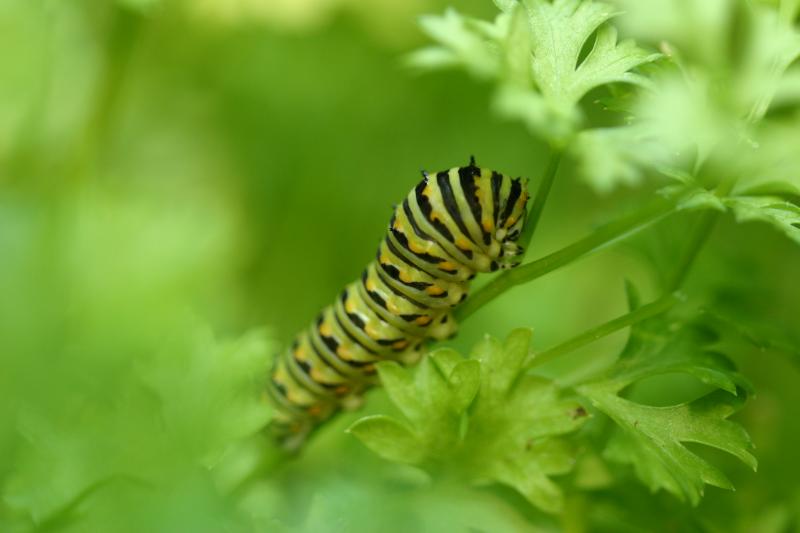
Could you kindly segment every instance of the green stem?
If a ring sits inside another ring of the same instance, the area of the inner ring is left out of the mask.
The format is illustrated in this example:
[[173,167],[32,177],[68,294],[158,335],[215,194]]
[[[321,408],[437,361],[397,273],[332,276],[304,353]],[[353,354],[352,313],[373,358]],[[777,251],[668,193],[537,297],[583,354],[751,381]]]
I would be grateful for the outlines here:
[[[703,213],[690,237],[684,253],[668,283],[668,293],[657,300],[651,303],[610,321],[600,325],[554,347],[534,355],[526,363],[526,368],[531,368],[548,362],[562,355],[573,351],[622,329],[658,315],[666,311],[679,301],[677,292],[685,281],[699,253],[707,241],[720,214],[717,210]],[[720,185],[715,193],[719,196],[725,196],[729,194],[735,184],[735,180],[729,180]]]
[[690,236],[686,249],[675,270],[669,280],[666,286],[668,290],[677,290],[683,285],[692,267],[697,256],[707,241],[712,231],[718,216],[718,212],[705,212],[701,214],[696,227]]
[[[689,238],[685,251],[672,275],[669,279],[665,289],[669,292],[674,292],[681,288],[685,282],[697,257],[709,238],[720,216],[721,212],[717,211],[706,211],[701,214],[696,226]],[[728,195],[733,188],[736,180],[728,180],[721,184],[715,192],[718,196],[723,197]]]
[[551,156],[541,180],[526,220],[523,232],[518,242],[522,247],[524,254],[528,253],[533,236],[538,226],[543,210],[559,168],[562,156],[562,152],[558,150],[553,152]]
[[593,342],[618,331],[658,315],[666,311],[680,300],[676,293],[666,295],[655,301],[619,317],[611,320],[551,348],[533,355],[525,364],[526,369],[541,365]]
[[457,320],[462,321],[489,302],[515,286],[529,282],[576,260],[599,250],[629,235],[641,230],[674,211],[676,207],[676,200],[658,200],[641,210],[627,217],[603,226],[587,237],[540,259],[522,265],[498,276],[468,299],[458,308],[455,314]]

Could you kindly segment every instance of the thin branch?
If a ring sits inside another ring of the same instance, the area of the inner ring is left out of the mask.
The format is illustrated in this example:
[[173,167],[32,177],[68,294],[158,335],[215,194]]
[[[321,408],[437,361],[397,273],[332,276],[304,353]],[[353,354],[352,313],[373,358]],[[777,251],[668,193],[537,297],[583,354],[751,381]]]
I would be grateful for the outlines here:
[[526,220],[523,232],[518,242],[527,256],[532,238],[537,228],[548,197],[559,168],[562,157],[562,151],[554,151],[551,156],[541,180]]
[[619,240],[643,229],[675,211],[676,207],[676,200],[658,200],[638,212],[617,221],[607,224],[585,238],[540,259],[522,265],[498,276],[464,302],[456,311],[455,316],[457,320],[462,321],[488,303],[515,286],[529,282],[570,263],[606,247]]
[[679,296],[675,293],[666,295],[655,301],[609,321],[555,346],[531,356],[525,364],[526,370],[541,365],[609,335],[623,329],[663,313],[668,310],[680,300]]
[[[709,238],[722,212],[713,210],[701,213],[697,224],[689,238],[687,246],[675,270],[669,279],[666,289],[669,292],[674,292],[681,288],[685,282],[697,257]],[[736,181],[732,179],[721,184],[714,193],[722,197],[729,195]]]

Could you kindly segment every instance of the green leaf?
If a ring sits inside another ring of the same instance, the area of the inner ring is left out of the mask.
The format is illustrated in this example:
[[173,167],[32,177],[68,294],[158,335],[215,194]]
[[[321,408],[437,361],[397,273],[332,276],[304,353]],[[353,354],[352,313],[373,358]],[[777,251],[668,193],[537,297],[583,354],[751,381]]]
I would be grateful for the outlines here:
[[[419,463],[447,455],[460,438],[460,430],[464,413],[475,394],[479,384],[473,362],[463,360],[460,355],[448,350],[439,350],[430,354],[412,372],[393,362],[386,362],[378,364],[378,372],[390,398],[409,421],[419,442],[418,449],[421,454],[414,463]],[[362,421],[358,420],[351,428],[356,428]]]
[[561,511],[563,507],[563,495],[559,486],[551,480],[549,476],[569,472],[574,464],[576,452],[562,440],[551,439],[538,443],[531,443],[527,448],[527,454],[517,454],[511,458],[495,461],[486,469],[486,473],[496,480],[514,488],[531,502],[546,511],[555,513]]
[[575,399],[563,398],[556,384],[543,378],[521,375],[522,366],[529,353],[531,330],[520,329],[512,332],[503,343],[488,336],[473,349],[470,359],[464,359],[457,352],[447,349],[433,351],[413,373],[393,363],[379,364],[379,373],[390,397],[407,419],[409,424],[382,415],[363,418],[350,427],[350,431],[375,453],[390,460],[420,465],[443,476],[452,475],[477,483],[500,482],[515,488],[533,504],[549,512],[558,512],[563,504],[562,491],[550,477],[568,472],[574,464],[576,451],[570,443],[558,436],[574,431],[586,421],[586,412]]
[[465,455],[470,458],[476,476],[501,482],[513,487],[535,505],[548,512],[559,512],[563,505],[562,491],[550,476],[568,473],[574,464],[577,452],[569,442],[556,436],[576,431],[586,420],[586,412],[576,400],[562,398],[556,386],[547,379],[524,375],[508,394],[497,395],[491,392],[479,399],[470,422],[470,433],[465,443]]
[[[603,24],[613,16],[613,9],[606,4],[595,2],[582,2],[578,0],[525,0],[530,23],[533,86],[527,89],[542,95],[552,115],[574,122],[578,119],[579,115],[576,105],[585,94],[597,87],[616,82],[640,83],[642,78],[631,73],[632,68],[654,60],[660,55],[647,52],[639,48],[631,41],[618,42],[616,28]],[[530,128],[556,135],[562,133],[553,126],[527,121]],[[580,53],[587,40],[597,31],[591,52],[579,63]],[[561,125],[564,131],[575,128],[578,124]],[[524,110],[519,108],[520,117],[525,118]]]
[[731,208],[738,222],[759,221],[768,223],[794,241],[800,244],[800,207],[790,202],[774,197],[738,196],[725,199],[725,204]]
[[496,7],[500,10],[504,12],[512,11],[519,4],[518,0],[493,0]]
[[[199,460],[210,466],[216,463],[231,443],[255,433],[267,423],[271,415],[269,404],[261,399],[261,379],[271,364],[272,348],[267,342],[263,332],[255,331],[232,342],[218,342],[206,329],[200,329],[188,339],[179,339],[154,360],[141,363],[137,369],[142,381],[161,402],[161,414],[165,423]],[[198,434],[204,435],[204,439],[197,439]]]
[[722,343],[734,345],[737,349],[746,348],[755,348],[760,353],[775,353],[783,355],[800,369],[800,333],[795,329],[782,327],[769,317],[764,316],[754,310],[757,316],[741,316],[741,313],[721,312],[716,309],[712,312],[706,312],[708,320],[724,332]]
[[622,430],[614,435],[606,451],[606,457],[615,461],[632,464],[639,476],[651,490],[666,489],[680,497],[686,497],[695,506],[704,494],[704,483],[731,490],[733,486],[722,472],[684,446],[686,442],[698,443],[723,450],[737,457],[752,468],[756,468],[756,460],[748,451],[753,445],[741,425],[725,420],[738,409],[743,400],[722,391],[710,394],[693,402],[669,407],[655,407],[643,405],[601,391],[591,391],[593,406],[609,414]]
[[411,64],[424,68],[439,68],[458,65],[464,67],[471,73],[479,77],[491,77],[496,75],[500,67],[499,59],[486,37],[478,28],[478,21],[471,19],[460,14],[454,9],[450,8],[441,16],[425,16],[420,19],[420,25],[423,31],[442,46],[426,48],[410,56],[409,60]]
[[639,124],[618,127],[588,129],[579,133],[570,147],[571,154],[577,158],[581,177],[599,193],[609,193],[621,186],[636,186],[642,182],[646,174],[646,169],[668,164],[671,158],[664,145],[658,141],[651,131]]
[[364,417],[354,423],[347,431],[354,435],[372,451],[384,458],[392,461],[415,464],[423,458],[423,449],[415,436],[407,427],[388,417],[381,415]]
[[668,167],[661,167],[658,171],[679,183],[662,188],[658,192],[663,196],[676,199],[678,209],[683,210],[688,210],[711,209],[723,212],[727,209],[722,200],[718,195],[702,186],[695,177],[688,173],[681,170]]
[[513,381],[517,377],[528,354],[528,350],[532,334],[531,330],[525,329],[519,329],[512,332],[501,347],[496,341],[487,337],[484,342],[473,353],[473,357],[480,361],[482,376],[482,384],[481,397],[502,400],[507,393]]
[[[800,116],[793,120],[778,124],[763,125],[752,133],[752,142],[747,146],[737,147],[738,156],[735,160],[738,166],[736,175],[740,176],[734,189],[735,195],[791,195],[800,196],[800,152],[793,141],[800,135]],[[800,74],[798,80],[798,103],[800,103]]]
[[480,364],[476,361],[469,360],[463,361],[456,365],[450,375],[450,381],[455,391],[455,408],[460,411],[466,409],[471,404],[475,397],[480,386]]
[[[654,491],[662,488],[696,505],[702,496],[705,483],[724,488],[733,488],[724,474],[685,446],[688,442],[701,444],[728,452],[755,469],[756,462],[750,451],[752,444],[744,429],[739,425],[727,420],[744,402],[752,386],[737,372],[729,359],[714,349],[718,336],[707,322],[667,316],[647,320],[632,328],[629,340],[615,365],[600,376],[578,386],[577,390],[589,399],[594,407],[609,416],[619,427],[610,442],[605,454],[609,459],[632,464],[639,477]],[[665,374],[680,374],[692,376],[715,391],[697,400],[661,407],[646,405],[621,397],[619,393],[645,379]],[[636,306],[636,297],[630,301]]]
[[[780,105],[782,113],[790,117],[798,102],[796,72],[790,67],[800,55],[800,30],[793,24],[790,12],[754,2],[740,3],[717,0],[687,4],[670,0],[655,0],[646,3],[627,0],[615,0],[616,5],[626,12],[618,22],[636,35],[665,43],[671,62],[664,62],[660,75],[652,76],[652,90],[636,93],[637,103],[631,106],[632,132],[624,127],[606,147],[613,152],[605,160],[630,163],[630,167],[623,167],[628,176],[664,163],[658,152],[648,154],[653,145],[678,165],[698,167],[707,162],[721,176],[742,176],[736,191],[752,193],[759,187],[773,193],[798,193],[797,152],[791,140],[797,136],[798,126],[796,116],[788,120],[776,120],[771,111]],[[736,46],[730,46],[731,36],[735,36]],[[642,138],[648,139],[647,145],[636,141]]]
[[[412,62],[420,66],[431,68],[459,65],[478,76],[495,80],[499,86],[493,106],[502,115],[525,122],[532,131],[553,143],[562,144],[577,129],[582,116],[578,103],[588,92],[600,86],[618,82],[642,84],[643,78],[630,72],[635,68],[660,56],[643,50],[630,41],[618,42],[616,29],[605,23],[615,15],[611,7],[601,2],[572,0],[525,0],[520,4],[506,0],[497,4],[502,13],[491,23],[468,19],[449,9],[442,17],[425,17],[421,23],[423,30],[438,43],[437,47],[425,49],[412,56]],[[590,52],[580,61],[582,48],[595,35]]]
[[[62,397],[62,405],[48,409],[26,404],[19,412],[19,431],[25,437],[12,472],[4,483],[2,498],[15,508],[23,510],[37,521],[65,520],[71,516],[77,503],[90,498],[109,498],[98,506],[112,514],[121,504],[115,495],[132,493],[157,508],[179,497],[181,484],[196,484],[199,489],[212,484],[211,472],[223,456],[260,430],[269,419],[271,409],[261,397],[263,376],[269,367],[274,348],[261,332],[254,332],[232,342],[218,342],[204,329],[195,327],[179,334],[167,349],[138,358],[135,368],[120,366],[114,374],[87,375]],[[113,394],[106,398],[96,396],[92,382],[99,378],[114,380]]]
[[[531,14],[534,35],[540,38],[534,40],[534,76],[538,85],[549,99],[565,107],[576,103],[589,91],[599,86],[616,82],[643,83],[643,78],[630,72],[633,68],[656,59],[661,56],[639,49],[631,40],[618,42],[616,29],[612,26],[604,26],[598,30],[593,49],[583,61],[578,64],[578,54],[586,39],[608,15],[608,7],[601,4],[582,3],[570,20],[558,20],[555,10],[551,13],[552,18],[547,16],[537,17],[546,13]],[[578,23],[583,6],[594,6],[594,16],[583,15],[583,28]],[[567,39],[561,39],[561,44],[552,42],[560,30],[566,32],[571,30],[575,32]],[[546,31],[537,35],[538,28],[551,30],[549,36]],[[554,5],[576,3],[565,0],[561,2],[556,1]],[[557,60],[544,59],[548,56]],[[581,31],[589,32],[580,36]],[[535,4],[541,3],[533,0]]]
[[748,120],[754,122],[762,120],[772,105],[777,93],[782,90],[783,80],[787,69],[800,55],[800,33],[786,13],[780,13],[768,8],[755,7],[750,12],[752,48],[753,52],[741,68],[740,84],[743,95],[750,105]]
[[410,420],[415,421],[419,420],[424,414],[424,409],[416,393],[416,387],[412,375],[398,363],[393,361],[387,361],[378,363],[377,368],[381,383],[392,401],[402,412],[404,416]]

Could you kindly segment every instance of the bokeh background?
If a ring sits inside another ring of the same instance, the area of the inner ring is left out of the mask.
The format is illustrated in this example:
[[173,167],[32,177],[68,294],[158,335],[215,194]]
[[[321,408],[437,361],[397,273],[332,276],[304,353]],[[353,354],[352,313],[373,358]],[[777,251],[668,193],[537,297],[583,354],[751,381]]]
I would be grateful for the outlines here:
[[[266,373],[270,353],[276,352],[371,259],[393,206],[419,178],[419,169],[438,170],[465,163],[474,154],[479,164],[537,180],[548,153],[522,126],[495,118],[487,104],[490,89],[459,72],[422,74],[404,64],[404,56],[425,42],[415,18],[445,9],[446,0],[290,0],[98,1],[0,0],[0,531],[370,531],[534,530],[611,531],[790,531],[800,512],[800,436],[797,340],[800,323],[800,248],[768,227],[723,220],[697,264],[686,292],[732,313],[757,317],[771,328],[769,338],[782,347],[732,353],[759,393],[739,416],[755,440],[761,467],[756,475],[725,457],[716,457],[739,489],[735,494],[712,489],[697,510],[663,494],[651,495],[627,472],[610,482],[600,473],[563,519],[546,516],[504,489],[425,488],[413,473],[382,463],[343,432],[352,415],[323,430],[303,458],[271,477],[258,470],[264,443],[255,434],[267,415],[252,398]],[[533,327],[535,348],[544,348],[625,312],[624,280],[634,280],[646,296],[657,294],[659,261],[686,226],[685,218],[668,220],[651,231],[511,292],[470,318],[452,345],[465,350],[486,333],[502,336],[517,326]],[[556,183],[534,244],[533,256],[546,254],[642,203],[659,184],[601,194],[578,180],[568,160]],[[621,333],[567,357],[544,370],[566,382],[603,365],[625,340]],[[458,9],[478,15],[493,14],[491,2],[458,1]],[[369,399],[366,412],[386,407],[378,390]],[[692,385],[664,381],[662,389]]]

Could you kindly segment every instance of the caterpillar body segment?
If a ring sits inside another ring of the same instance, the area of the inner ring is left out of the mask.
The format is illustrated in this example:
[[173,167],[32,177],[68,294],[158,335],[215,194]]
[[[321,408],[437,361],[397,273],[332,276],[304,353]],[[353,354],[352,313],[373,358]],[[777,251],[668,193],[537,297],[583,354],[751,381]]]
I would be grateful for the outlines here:
[[269,429],[289,448],[298,447],[315,427],[341,409],[358,405],[363,392],[377,382],[375,363],[385,360],[394,360],[411,365],[420,358],[425,341],[445,339],[455,335],[457,327],[451,314],[453,309],[466,298],[470,282],[476,274],[511,268],[519,263],[522,251],[517,242],[526,219],[527,180],[511,178],[495,171],[478,167],[472,159],[469,165],[431,174],[423,173],[423,178],[395,208],[386,235],[380,242],[375,258],[364,270],[359,278],[344,289],[275,361],[267,386],[267,396],[275,411]]

